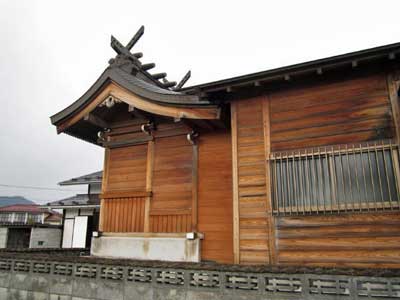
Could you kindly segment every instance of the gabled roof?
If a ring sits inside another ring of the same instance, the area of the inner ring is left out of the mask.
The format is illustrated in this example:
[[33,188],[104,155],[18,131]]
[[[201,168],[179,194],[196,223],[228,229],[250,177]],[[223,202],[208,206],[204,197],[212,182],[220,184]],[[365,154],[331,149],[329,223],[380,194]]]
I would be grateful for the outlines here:
[[25,212],[37,214],[45,212],[49,212],[47,210],[42,208],[38,205],[29,205],[21,204],[17,204],[15,205],[11,205],[3,207],[0,208],[0,212]]
[[[198,95],[188,94],[179,90],[190,76],[190,72],[184,77],[178,85],[165,79],[167,73],[151,74],[147,71],[155,66],[155,64],[142,64],[139,59],[143,55],[139,53],[131,53],[130,50],[144,32],[143,26],[125,47],[112,36],[111,41],[111,46],[117,52],[117,56],[109,61],[109,65],[87,92],[69,106],[51,117],[52,124],[56,126],[58,133],[63,132],[94,142],[93,131],[95,130],[88,125],[77,129],[73,127],[93,110],[101,106],[107,106],[107,101],[116,102],[124,102],[130,106],[149,113],[155,115],[177,118],[200,119],[219,119],[220,113],[218,106],[206,100],[202,100]],[[98,126],[94,126],[98,129],[105,129]]]
[[100,202],[99,195],[95,194],[77,194],[77,195],[70,197],[57,201],[51,202],[46,204],[45,207],[57,208],[76,207],[82,207],[86,206],[95,207],[100,206]]
[[88,184],[93,183],[101,183],[102,181],[102,176],[103,172],[102,171],[99,171],[95,172],[66,180],[59,183],[59,185],[63,186],[72,185]]

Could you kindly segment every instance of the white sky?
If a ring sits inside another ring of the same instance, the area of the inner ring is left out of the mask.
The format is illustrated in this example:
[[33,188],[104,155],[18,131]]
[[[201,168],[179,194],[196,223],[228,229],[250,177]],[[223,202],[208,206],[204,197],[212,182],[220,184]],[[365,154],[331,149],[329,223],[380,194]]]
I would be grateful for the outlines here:
[[[57,136],[55,129],[50,123],[49,117],[79,98],[97,78],[115,54],[109,45],[111,33],[125,45],[141,25],[146,25],[145,33],[133,51],[144,51],[143,62],[154,62],[158,65],[152,72],[168,72],[168,79],[179,81],[189,68],[193,72],[188,85],[197,84],[368,48],[400,41],[400,1],[198,1],[54,1],[34,1],[0,0],[0,184],[25,185],[57,188],[57,182],[102,169],[103,152],[101,148],[63,134]],[[21,195],[41,203],[57,200],[75,193],[14,189],[0,187],[0,195]],[[86,190],[84,185],[73,190]]]

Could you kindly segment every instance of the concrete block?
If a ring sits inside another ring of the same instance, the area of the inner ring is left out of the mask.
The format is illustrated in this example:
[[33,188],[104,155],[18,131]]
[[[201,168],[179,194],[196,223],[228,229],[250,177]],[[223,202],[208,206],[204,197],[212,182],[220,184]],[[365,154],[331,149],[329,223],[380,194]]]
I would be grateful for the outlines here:
[[49,300],[71,300],[71,296],[69,295],[64,295],[50,294],[49,296]]
[[216,300],[220,300],[231,299],[229,298],[224,298],[224,296],[218,291],[220,290],[216,290],[216,292],[205,291],[199,290],[188,290],[186,293],[186,299],[195,300],[211,300],[211,299]]
[[186,300],[186,292],[184,289],[164,288],[154,288],[154,292],[153,299],[156,300]]
[[0,272],[0,287],[9,287],[10,273],[5,271],[1,271],[3,272]]
[[74,297],[72,297],[72,300],[94,300],[96,299],[88,298]]
[[8,295],[8,289],[3,287],[4,288],[0,288],[0,299],[7,299]]
[[24,290],[16,289],[9,289],[8,296],[8,300],[28,300],[28,291]]
[[44,292],[48,293],[49,291],[49,280],[47,277],[39,275],[31,275],[31,290],[37,292]]
[[8,228],[6,227],[0,227],[0,248],[6,248],[8,235]]
[[47,300],[49,299],[49,295],[48,293],[38,292],[28,292],[27,299],[30,300]]
[[97,289],[98,287],[96,279],[77,278],[73,281],[72,296],[75,297],[88,298],[86,299],[96,298],[97,294]]
[[31,290],[32,284],[31,285],[31,281],[32,283],[30,274],[17,273],[14,273],[10,274],[10,285],[9,283],[10,288],[21,290]]
[[49,291],[50,289],[50,294],[71,295],[72,293],[72,289],[73,281],[72,277],[60,276],[55,275],[51,277]]
[[124,290],[124,300],[153,300],[153,291],[154,293],[153,287],[149,284],[143,284],[125,283]]
[[92,238],[91,255],[105,257],[115,257],[145,260],[175,261],[190,262],[200,262],[200,239],[189,240],[183,237],[168,238],[160,237],[125,237],[103,236],[98,238]]
[[96,299],[103,300],[107,300],[111,299],[116,300],[123,300],[124,291],[123,282],[111,281],[102,280],[97,283],[97,292]]

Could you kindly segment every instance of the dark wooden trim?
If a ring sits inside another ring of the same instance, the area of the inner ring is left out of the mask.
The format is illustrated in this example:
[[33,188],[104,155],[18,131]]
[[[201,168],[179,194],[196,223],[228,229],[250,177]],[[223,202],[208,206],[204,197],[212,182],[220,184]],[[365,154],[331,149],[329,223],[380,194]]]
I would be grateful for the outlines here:
[[103,146],[105,147],[112,148],[116,148],[129,146],[145,144],[152,140],[154,138],[150,136],[142,138],[129,139],[121,141],[117,141],[103,142]]
[[100,194],[100,198],[103,200],[104,199],[121,198],[125,198],[144,197],[150,197],[152,196],[152,192],[151,191],[147,191],[127,190],[123,190],[121,191],[107,191]]
[[399,98],[398,91],[400,83],[400,81],[394,73],[389,73],[386,78],[387,79],[387,83],[388,93],[390,101],[392,111],[393,121],[395,126],[396,138],[397,143],[399,143],[400,141],[400,117]]
[[[148,143],[147,156],[146,177],[146,191],[151,193],[153,182],[154,159],[154,141],[149,141]],[[151,197],[147,196],[145,201],[144,216],[144,232],[149,232],[150,230],[150,204]]]

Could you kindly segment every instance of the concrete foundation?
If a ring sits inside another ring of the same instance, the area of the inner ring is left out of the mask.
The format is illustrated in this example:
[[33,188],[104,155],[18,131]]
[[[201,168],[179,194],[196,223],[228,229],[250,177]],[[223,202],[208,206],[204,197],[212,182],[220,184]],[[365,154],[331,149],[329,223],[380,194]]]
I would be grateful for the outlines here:
[[5,248],[6,248],[7,244],[8,230],[8,228],[6,227],[0,227],[0,249]]
[[191,240],[181,237],[128,237],[106,236],[96,238],[92,238],[91,255],[103,257],[111,257],[126,258],[144,260],[157,260],[166,261],[189,262],[200,262],[200,239],[198,238]]
[[31,232],[30,243],[29,248],[59,248],[61,244],[62,229],[58,228],[45,228],[33,227]]

